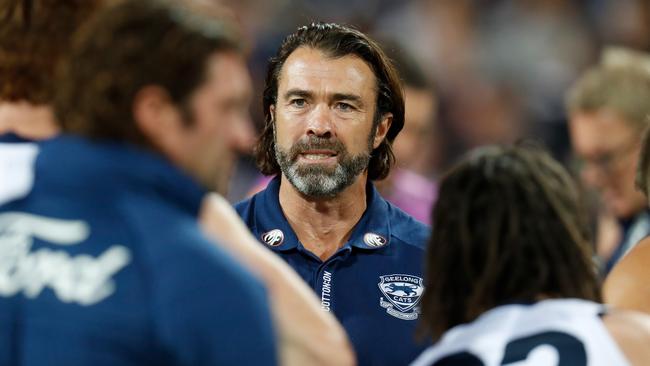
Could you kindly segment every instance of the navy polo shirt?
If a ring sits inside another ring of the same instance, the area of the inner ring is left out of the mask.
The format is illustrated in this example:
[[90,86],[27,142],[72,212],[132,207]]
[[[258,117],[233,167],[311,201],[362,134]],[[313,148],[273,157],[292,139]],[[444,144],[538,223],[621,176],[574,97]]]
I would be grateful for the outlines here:
[[322,308],[327,311],[333,312],[346,330],[355,349],[360,365],[405,365],[415,359],[427,345],[426,342],[417,342],[414,336],[419,316],[420,299],[424,289],[422,277],[424,249],[430,233],[430,229],[383,199],[370,182],[367,187],[367,208],[354,229],[349,241],[325,262],[304,248],[285,217],[279,202],[280,177],[275,177],[266,189],[251,198],[236,205],[236,209],[256,237],[287,262],[312,288],[320,299]]

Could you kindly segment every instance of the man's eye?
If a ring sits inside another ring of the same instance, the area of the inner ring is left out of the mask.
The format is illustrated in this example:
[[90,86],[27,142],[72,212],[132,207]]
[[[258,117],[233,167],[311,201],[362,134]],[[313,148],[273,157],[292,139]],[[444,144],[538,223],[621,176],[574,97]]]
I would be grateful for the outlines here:
[[290,100],[290,105],[291,105],[295,107],[301,108],[305,106],[306,102],[306,100],[304,99],[294,99]]
[[353,106],[347,103],[342,102],[339,102],[336,104],[336,108],[343,111],[351,111],[355,108]]

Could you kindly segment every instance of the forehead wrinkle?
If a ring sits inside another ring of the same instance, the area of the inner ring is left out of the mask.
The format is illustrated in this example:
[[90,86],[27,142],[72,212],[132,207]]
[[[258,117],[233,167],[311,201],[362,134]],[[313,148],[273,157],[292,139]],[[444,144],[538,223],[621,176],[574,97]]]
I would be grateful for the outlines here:
[[377,80],[371,67],[362,59],[354,55],[332,58],[317,50],[300,48],[290,55],[282,68],[279,78],[280,84],[284,83],[286,87],[301,89],[315,93],[320,86],[327,86],[329,90],[325,91],[329,94],[341,94],[360,95],[360,91],[371,82],[373,92],[377,93]]

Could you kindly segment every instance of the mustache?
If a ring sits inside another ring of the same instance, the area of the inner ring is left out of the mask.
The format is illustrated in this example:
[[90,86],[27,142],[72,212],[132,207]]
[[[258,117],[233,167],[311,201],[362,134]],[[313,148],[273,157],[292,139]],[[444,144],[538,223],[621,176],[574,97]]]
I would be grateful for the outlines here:
[[330,150],[334,152],[338,155],[343,155],[347,153],[347,150],[342,142],[337,139],[332,139],[315,136],[309,136],[309,137],[302,139],[297,142],[290,148],[289,155],[290,159],[295,160],[298,156],[306,151],[315,150]]

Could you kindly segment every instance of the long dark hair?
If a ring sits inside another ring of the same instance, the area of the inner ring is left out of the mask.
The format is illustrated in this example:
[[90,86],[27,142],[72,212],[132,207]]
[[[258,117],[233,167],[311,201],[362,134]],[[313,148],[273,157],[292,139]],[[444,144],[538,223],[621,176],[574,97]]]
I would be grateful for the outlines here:
[[314,23],[302,27],[285,38],[275,57],[271,58],[268,68],[263,96],[263,109],[265,116],[265,123],[256,149],[256,162],[262,173],[267,175],[280,174],[280,168],[276,160],[274,145],[273,122],[269,107],[275,104],[277,99],[278,81],[283,65],[290,54],[300,47],[308,47],[319,50],[333,58],[337,58],[349,55],[357,56],[366,62],[371,68],[376,76],[378,90],[376,111],[374,120],[376,125],[386,113],[392,113],[393,117],[392,123],[385,140],[372,152],[368,170],[368,179],[375,180],[386,178],[395,159],[392,150],[392,143],[404,124],[404,102],[402,89],[397,72],[378,44],[359,31],[345,26],[331,23]]
[[483,312],[499,305],[516,302],[534,302],[544,297],[569,297],[600,301],[600,291],[585,216],[582,211],[577,188],[565,169],[541,148],[527,143],[514,146],[490,146],[473,151],[443,178],[433,218],[433,234],[429,243],[426,261],[426,288],[422,305],[423,324],[435,339],[452,326],[474,320]]

